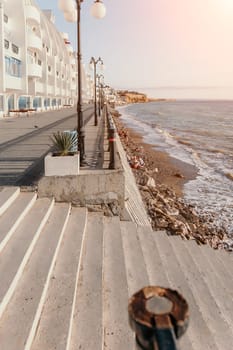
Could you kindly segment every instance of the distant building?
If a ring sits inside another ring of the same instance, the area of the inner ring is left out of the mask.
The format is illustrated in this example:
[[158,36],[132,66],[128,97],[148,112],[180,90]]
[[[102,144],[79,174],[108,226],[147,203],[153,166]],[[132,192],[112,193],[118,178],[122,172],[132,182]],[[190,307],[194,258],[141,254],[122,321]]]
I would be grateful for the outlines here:
[[[71,45],[67,34],[58,32],[54,24],[54,16],[50,10],[41,11],[34,0],[0,0],[0,116],[9,115],[10,111],[28,109],[35,109],[40,111],[60,108],[65,105],[72,105],[75,103],[77,94],[77,64],[76,55]],[[83,66],[83,97],[84,101],[92,97],[91,81],[87,76]]]

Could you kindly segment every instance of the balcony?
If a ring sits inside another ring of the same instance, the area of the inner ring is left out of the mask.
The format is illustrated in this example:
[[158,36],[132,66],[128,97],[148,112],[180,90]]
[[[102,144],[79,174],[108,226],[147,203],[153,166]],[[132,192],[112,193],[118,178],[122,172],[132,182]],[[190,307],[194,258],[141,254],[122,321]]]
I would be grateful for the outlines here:
[[16,77],[9,75],[6,74],[5,77],[5,85],[6,89],[15,90],[21,90],[22,88],[22,78],[18,77]]
[[25,15],[27,22],[33,25],[34,24],[36,24],[40,25],[40,14],[37,8],[31,5],[26,5],[25,8]]
[[41,38],[36,35],[33,31],[28,30],[27,33],[27,42],[28,48],[30,48],[34,50],[37,50],[42,51],[42,42]]
[[29,63],[28,66],[28,76],[30,77],[37,78],[41,78],[42,76],[42,67],[40,65],[33,63]]

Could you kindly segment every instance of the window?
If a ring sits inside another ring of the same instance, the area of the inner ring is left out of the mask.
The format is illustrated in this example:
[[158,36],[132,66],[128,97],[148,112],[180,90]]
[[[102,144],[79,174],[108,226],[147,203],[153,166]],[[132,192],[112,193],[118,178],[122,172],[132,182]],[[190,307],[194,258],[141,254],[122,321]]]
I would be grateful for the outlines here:
[[17,54],[19,53],[19,49],[18,46],[17,46],[14,44],[12,44],[12,51]]
[[9,49],[9,41],[5,39],[4,41],[4,45],[5,49]]
[[51,72],[51,66],[48,66],[48,71]]
[[11,69],[10,68],[11,66],[10,61],[10,57],[5,56],[5,71],[7,74],[11,74]]
[[21,77],[21,68],[22,62],[19,60],[12,57],[5,56],[5,72],[10,75],[13,76],[17,77]]
[[19,98],[18,105],[19,109],[23,109],[31,107],[30,106],[30,98],[27,96],[20,96]]
[[8,23],[8,17],[5,13],[4,15],[4,22],[7,23]]
[[38,62],[37,62],[40,67],[42,65],[42,61],[39,59],[38,58]]
[[3,102],[4,100],[2,95],[0,95],[0,111],[3,111],[4,107]]
[[44,107],[46,107],[50,106],[50,100],[51,99],[47,98],[45,99],[44,100]]
[[41,98],[39,97],[35,97],[33,100],[33,108],[34,108],[38,109],[36,108],[41,107]]

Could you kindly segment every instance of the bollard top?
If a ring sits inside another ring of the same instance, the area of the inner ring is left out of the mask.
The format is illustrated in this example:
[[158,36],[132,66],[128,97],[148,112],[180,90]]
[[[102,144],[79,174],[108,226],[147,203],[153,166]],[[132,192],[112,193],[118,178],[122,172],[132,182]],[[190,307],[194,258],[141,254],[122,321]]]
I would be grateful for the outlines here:
[[[186,331],[188,325],[189,317],[189,312],[188,305],[186,301],[181,294],[174,290],[157,286],[147,286],[140,290],[131,297],[129,301],[128,311],[129,315],[129,321],[131,326],[133,330],[137,332],[141,327],[146,328],[151,330],[155,329],[173,329],[177,339]],[[172,306],[170,311],[163,313],[156,313],[149,311],[146,305],[147,301],[152,298],[157,296],[166,298],[171,302]]]

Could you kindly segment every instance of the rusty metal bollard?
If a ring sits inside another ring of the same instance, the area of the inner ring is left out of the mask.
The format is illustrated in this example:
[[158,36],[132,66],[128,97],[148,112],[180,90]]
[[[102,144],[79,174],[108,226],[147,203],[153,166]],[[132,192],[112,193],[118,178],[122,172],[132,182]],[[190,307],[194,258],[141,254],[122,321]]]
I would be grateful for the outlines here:
[[[188,305],[184,298],[177,291],[156,286],[148,286],[135,293],[130,299],[128,309],[130,326],[136,332],[136,340],[138,349],[143,350],[177,350],[176,339],[180,338],[185,332],[188,326],[189,318],[189,314]],[[154,301],[156,309],[154,313],[149,303]],[[164,309],[164,300],[166,304]]]

